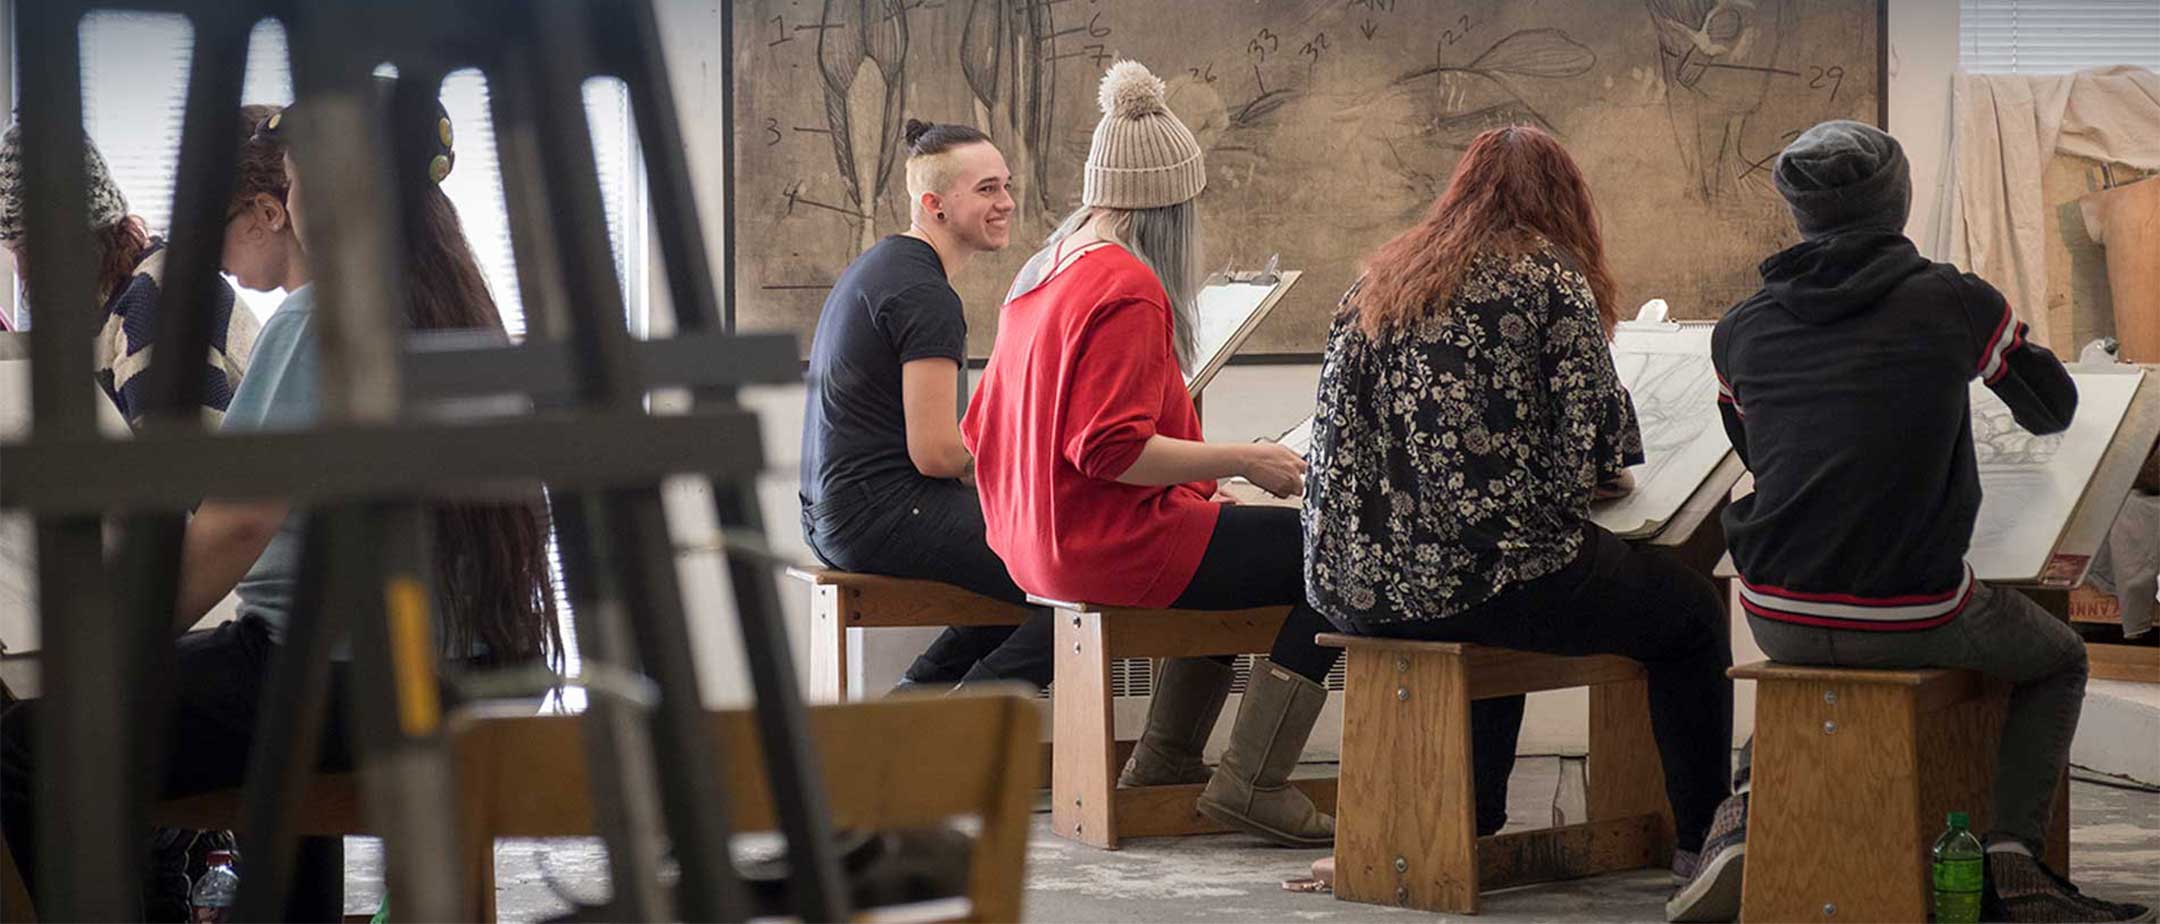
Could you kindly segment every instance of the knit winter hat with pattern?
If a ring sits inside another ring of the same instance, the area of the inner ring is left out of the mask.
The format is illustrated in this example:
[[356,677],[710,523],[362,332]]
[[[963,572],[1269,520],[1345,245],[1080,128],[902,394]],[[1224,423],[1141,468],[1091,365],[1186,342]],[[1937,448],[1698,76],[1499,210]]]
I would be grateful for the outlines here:
[[[25,234],[24,178],[23,174],[19,124],[11,124],[0,138],[0,242],[14,242]],[[85,166],[88,182],[90,228],[103,229],[120,222],[129,214],[128,204],[122,191],[112,178],[105,162],[89,139],[85,138]]]
[[1145,209],[1181,204],[1197,197],[1207,183],[1202,151],[1192,132],[1167,108],[1165,84],[1143,65],[1130,60],[1117,62],[1104,74],[1099,91],[1099,104],[1104,115],[1095,130],[1085,166],[1082,203],[1090,207]]

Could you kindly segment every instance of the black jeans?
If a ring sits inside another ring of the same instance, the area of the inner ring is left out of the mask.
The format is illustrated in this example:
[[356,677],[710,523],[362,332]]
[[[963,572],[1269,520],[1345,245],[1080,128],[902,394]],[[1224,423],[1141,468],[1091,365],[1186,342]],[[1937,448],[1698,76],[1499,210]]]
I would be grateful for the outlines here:
[[1320,646],[1313,641],[1318,634],[1331,631],[1332,626],[1306,599],[1303,576],[1303,545],[1300,513],[1297,509],[1271,506],[1223,505],[1206,550],[1188,586],[1172,604],[1179,609],[1238,609],[1289,604],[1293,606],[1269,653],[1271,662],[1321,684],[1340,655],[1339,649]]
[[[171,693],[172,724],[164,731],[168,744],[157,798],[172,798],[242,785],[255,733],[260,700],[276,649],[268,635],[268,626],[256,617],[185,635],[178,640]],[[34,895],[37,887],[34,818],[35,741],[40,701],[16,701],[0,714],[0,829],[24,879]],[[297,861],[297,877],[286,911],[285,920],[341,922],[343,911],[343,851],[340,837],[303,838]],[[345,664],[333,665],[329,707],[323,730],[319,769],[338,773],[353,767],[344,717],[347,687]]]
[[[1451,619],[1344,625],[1344,631],[1375,636],[1472,643],[1568,656],[1615,653],[1643,663],[1648,675],[1649,710],[1681,850],[1699,850],[1719,803],[1729,794],[1732,704],[1730,632],[1724,602],[1712,581],[1661,554],[1633,548],[1601,528],[1586,525],[1582,552],[1562,571],[1525,583]],[[1480,834],[1495,817],[1503,822],[1507,779],[1522,718],[1523,697],[1476,702],[1472,711],[1473,760],[1477,781]]]
[[[957,481],[911,478],[874,489],[860,485],[846,488],[803,510],[802,521],[806,542],[824,564],[844,571],[940,581],[995,599],[1024,605],[1026,595],[1012,580],[1001,559],[987,545],[984,519],[975,489]],[[1023,680],[1043,689],[1052,681],[1052,623],[1049,611],[1037,607],[1020,626],[948,627],[904,673],[908,682],[949,685],[964,680]]]

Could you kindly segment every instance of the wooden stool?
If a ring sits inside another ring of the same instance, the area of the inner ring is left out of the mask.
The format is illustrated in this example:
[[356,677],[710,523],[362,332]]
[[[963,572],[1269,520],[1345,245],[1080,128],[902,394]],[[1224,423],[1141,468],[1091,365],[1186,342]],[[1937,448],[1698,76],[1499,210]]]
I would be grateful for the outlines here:
[[[977,820],[965,895],[886,909],[858,909],[857,921],[1017,921],[1022,918],[1023,886],[1034,785],[1038,715],[1032,701],[1009,694],[972,693],[945,697],[907,697],[811,708],[809,729],[821,759],[823,793],[836,828],[883,832],[940,825],[963,815]],[[590,836],[598,832],[580,717],[482,709],[461,711],[451,730],[458,757],[462,835],[469,855],[485,855],[497,838]],[[722,758],[717,785],[724,794],[730,825],[737,833],[775,831],[778,821],[754,716],[742,709],[710,712],[711,727]],[[469,910],[470,920],[495,921],[493,901]]]
[[[1336,822],[1334,894],[1340,899],[1451,913],[1477,913],[1480,891],[1670,864],[1673,835],[1661,764],[1651,732],[1644,670],[1632,660],[1616,656],[1562,657],[1472,645],[1322,634],[1319,643],[1348,650],[1347,687],[1342,736],[1341,789]],[[1469,705],[1475,700],[1584,686],[1590,690],[1587,822],[1557,828],[1477,837]]]
[[[1116,786],[1123,753],[1114,739],[1111,663],[1120,657],[1188,657],[1261,653],[1271,649],[1289,607],[1217,611],[1109,607],[1031,597],[1031,601],[1055,609],[1055,673],[1051,786],[1053,831],[1061,836],[1104,849],[1115,849],[1121,837],[1174,836],[1225,832],[1231,830],[1199,813],[1195,806],[1202,784],[1122,788]],[[1325,812],[1334,807],[1336,791],[1334,779],[1303,779],[1294,781]]]
[[880,628],[1017,625],[1030,613],[1026,607],[982,596],[942,582],[826,570],[789,568],[788,576],[808,583],[812,595],[811,660],[807,699],[812,702],[844,702],[849,694],[847,678],[848,656],[847,630],[853,628]]
[[[1758,682],[1743,917],[1747,921],[1925,921],[1930,908],[1928,849],[1943,830],[1948,811],[1967,811],[1977,832],[1989,828],[1995,756],[2008,691],[1973,671],[1811,668],[1762,661],[1730,669],[1732,678]],[[2046,855],[2051,868],[2067,873],[2067,776],[2058,791]]]

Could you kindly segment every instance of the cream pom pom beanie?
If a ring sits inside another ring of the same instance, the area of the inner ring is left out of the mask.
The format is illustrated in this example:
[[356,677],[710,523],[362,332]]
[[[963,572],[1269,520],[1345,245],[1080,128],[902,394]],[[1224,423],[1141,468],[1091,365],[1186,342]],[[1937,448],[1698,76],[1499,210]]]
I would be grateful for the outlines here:
[[1117,62],[1103,75],[1098,100],[1103,116],[1095,131],[1085,167],[1082,203],[1090,207],[1141,209],[1174,205],[1194,199],[1206,185],[1206,175],[1202,152],[1194,134],[1167,108],[1165,84],[1143,65],[1130,60]]

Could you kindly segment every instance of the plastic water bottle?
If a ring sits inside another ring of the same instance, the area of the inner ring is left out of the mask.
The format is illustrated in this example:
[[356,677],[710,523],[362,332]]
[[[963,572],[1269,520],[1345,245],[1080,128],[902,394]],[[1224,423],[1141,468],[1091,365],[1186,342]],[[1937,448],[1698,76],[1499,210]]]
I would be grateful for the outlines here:
[[238,890],[239,880],[236,869],[236,851],[218,850],[209,853],[207,860],[208,868],[195,882],[190,893],[192,920],[198,924],[221,924],[228,919]]
[[1948,828],[1936,841],[1931,850],[1934,921],[1940,924],[1972,924],[1980,919],[1985,859],[1983,844],[1969,831],[1969,818],[1966,812],[1951,812],[1948,816]]

